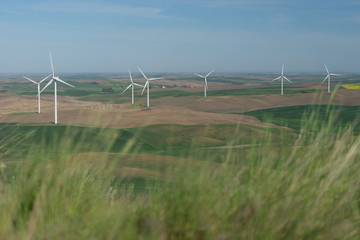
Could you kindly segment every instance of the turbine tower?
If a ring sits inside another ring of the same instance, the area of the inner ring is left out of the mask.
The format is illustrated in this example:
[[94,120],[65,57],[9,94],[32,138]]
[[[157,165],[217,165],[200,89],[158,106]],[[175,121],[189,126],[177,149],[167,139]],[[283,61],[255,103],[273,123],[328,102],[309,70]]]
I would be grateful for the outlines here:
[[212,70],[211,72],[204,76],[199,74],[195,73],[194,74],[202,78],[204,78],[205,82],[204,89],[204,97],[207,97],[207,91],[206,93],[207,89],[207,77],[212,74],[215,70]]
[[129,74],[131,82],[131,83],[122,93],[126,92],[131,86],[132,88],[132,104],[134,104],[134,86],[144,87],[141,85],[133,82],[133,81],[130,69],[129,70]]
[[25,76],[22,77],[34,83],[35,84],[37,84],[38,88],[38,113],[40,113],[40,92],[41,94],[40,88],[40,84],[51,76],[51,73],[50,75],[46,77],[39,82],[37,82]]
[[57,118],[57,82],[62,83],[71,87],[75,88],[74,86],[62,80],[57,76],[55,76],[53,64],[51,52],[50,50],[50,60],[52,72],[52,78],[41,91],[41,92],[45,90],[51,83],[54,83],[54,93],[55,111],[55,118],[54,123],[56,124],[58,123]]
[[149,94],[149,81],[157,80],[162,79],[164,78],[150,78],[150,79],[146,77],[146,76],[140,68],[138,66],[139,71],[141,72],[143,76],[146,80],[146,83],[145,84],[142,92],[141,95],[143,94],[146,87],[147,87],[147,107],[150,107]]
[[341,76],[340,74],[336,74],[330,73],[325,63],[324,65],[328,75],[326,77],[323,81],[322,84],[327,80],[328,80],[328,93],[330,93],[331,76]]
[[283,95],[283,85],[284,79],[291,83],[293,82],[291,81],[286,77],[284,75],[284,65],[282,65],[282,69],[281,76],[278,77],[272,80],[273,81],[275,81],[281,79],[281,95]]

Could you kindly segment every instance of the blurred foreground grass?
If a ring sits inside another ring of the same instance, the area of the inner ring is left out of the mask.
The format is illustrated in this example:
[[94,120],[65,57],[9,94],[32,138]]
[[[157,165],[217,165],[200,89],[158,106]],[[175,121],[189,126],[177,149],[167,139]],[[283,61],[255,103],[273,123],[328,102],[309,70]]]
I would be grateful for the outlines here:
[[[3,126],[0,148],[3,160],[0,164],[0,239],[360,239],[360,163],[359,155],[360,139],[354,132],[351,124],[334,129],[336,114],[329,115],[329,119],[320,121],[315,111],[296,133],[285,129],[262,129],[239,126],[223,128],[205,127],[201,131],[191,127],[169,126],[123,131],[66,127],[52,127],[19,129],[16,125]],[[127,177],[130,172],[136,172],[134,180],[141,176],[145,186],[141,192],[134,189],[135,183]],[[187,136],[203,135],[196,141],[192,141]],[[215,144],[213,140],[208,141],[210,136],[223,142]],[[11,161],[11,156],[16,157],[16,161]],[[15,151],[22,151],[16,156]]]

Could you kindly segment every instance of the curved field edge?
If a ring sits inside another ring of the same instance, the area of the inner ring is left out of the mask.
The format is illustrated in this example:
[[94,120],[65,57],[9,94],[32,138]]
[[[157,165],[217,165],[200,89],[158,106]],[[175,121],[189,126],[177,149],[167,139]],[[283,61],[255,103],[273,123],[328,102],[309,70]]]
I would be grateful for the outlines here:
[[340,128],[345,128],[351,125],[356,133],[360,133],[360,127],[359,123],[360,117],[360,106],[332,105],[298,105],[300,106],[281,107],[258,110],[242,113],[243,114],[253,116],[264,122],[271,123],[280,126],[285,126],[296,130],[300,130],[309,122],[317,121],[319,124],[317,131],[321,130],[321,126],[325,124],[329,124],[329,121],[333,122],[332,127],[334,131],[338,130]]
[[66,138],[70,141],[77,142],[76,147],[76,152],[98,152],[147,153],[153,153],[179,156],[186,155],[188,151],[201,149],[205,150],[212,147],[232,146],[248,144],[252,144],[255,139],[267,132],[273,134],[273,141],[280,138],[285,130],[281,129],[264,128],[256,127],[249,125],[232,125],[220,124],[198,125],[155,125],[137,128],[117,129],[119,128],[104,128],[73,126],[69,125],[51,126],[31,125],[11,123],[0,123],[0,135],[2,146],[0,150],[3,159],[13,159],[22,158],[31,149],[38,149],[42,148],[49,149],[56,148],[57,142]]

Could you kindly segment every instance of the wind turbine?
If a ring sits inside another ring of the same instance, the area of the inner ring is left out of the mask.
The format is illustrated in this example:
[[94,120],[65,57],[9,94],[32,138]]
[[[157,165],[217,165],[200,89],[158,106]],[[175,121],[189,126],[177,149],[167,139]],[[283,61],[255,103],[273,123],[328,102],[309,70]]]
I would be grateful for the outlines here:
[[134,104],[134,86],[144,87],[141,85],[133,82],[133,81],[130,69],[129,70],[129,74],[131,82],[131,83],[122,93],[126,92],[131,86],[132,88],[132,104]]
[[278,77],[272,80],[273,81],[275,81],[281,79],[281,95],[283,95],[283,85],[284,79],[291,83],[293,82],[291,81],[286,77],[284,75],[284,65],[282,65],[282,69],[281,76]]
[[50,75],[46,77],[39,82],[37,82],[25,76],[22,76],[26,79],[34,83],[35,84],[37,84],[38,88],[38,113],[40,113],[40,92],[41,94],[40,88],[40,84],[51,76],[51,73]]
[[54,83],[54,93],[55,111],[55,118],[54,123],[57,124],[57,82],[62,83],[71,87],[75,88],[74,86],[62,80],[57,76],[55,76],[53,64],[51,52],[50,50],[50,60],[52,72],[52,78],[41,91],[41,92],[45,90],[51,83]]
[[162,79],[164,78],[150,78],[150,79],[146,77],[146,76],[140,68],[138,66],[139,71],[141,72],[143,76],[146,79],[146,83],[145,84],[142,92],[141,95],[144,93],[146,86],[147,88],[147,107],[150,107],[149,100],[149,81],[157,80]]
[[324,80],[323,79],[322,85],[327,79],[328,81],[328,93],[330,93],[330,86],[331,76],[341,76],[340,74],[336,74],[330,73],[325,63],[324,65],[326,70],[328,74]]
[[204,76],[199,74],[195,73],[194,74],[202,78],[204,78],[205,82],[204,89],[204,97],[208,96],[207,95],[206,93],[207,89],[207,77],[215,71],[216,70],[212,70],[211,72]]

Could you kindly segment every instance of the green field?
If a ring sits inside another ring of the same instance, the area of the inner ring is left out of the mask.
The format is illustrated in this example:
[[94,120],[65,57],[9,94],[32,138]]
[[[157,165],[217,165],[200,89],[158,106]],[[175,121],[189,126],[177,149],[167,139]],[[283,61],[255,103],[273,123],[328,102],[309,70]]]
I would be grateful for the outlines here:
[[[108,129],[67,126],[30,126],[15,124],[1,124],[0,161],[0,239],[7,239],[148,239],[199,239],[356,239],[360,238],[359,205],[360,168],[359,155],[360,139],[349,128],[335,132],[330,129],[334,121],[330,121],[330,125],[324,124],[315,135],[308,131],[314,128],[309,123],[299,133],[282,129],[264,129],[239,125],[180,126],[162,125],[133,129]],[[155,154],[158,158],[176,156],[175,160],[164,158],[159,163],[155,157],[150,161],[141,161],[142,154]],[[122,176],[121,168],[129,171],[136,169],[143,171],[145,176]],[[125,153],[131,153],[132,159],[125,158]],[[94,151],[97,155],[83,155]],[[313,126],[318,125],[313,118]],[[225,146],[229,148],[215,148]]]
[[259,119],[264,122],[269,122],[281,126],[286,126],[293,129],[298,130],[302,129],[308,121],[312,122],[315,120],[321,124],[317,128],[321,129],[322,125],[326,124],[330,121],[334,121],[333,126],[333,130],[336,131],[340,128],[345,128],[351,124],[355,132],[360,132],[360,127],[359,123],[360,117],[360,106],[353,106],[331,105],[300,105],[302,106],[281,107],[261,110],[257,110],[249,112],[243,113],[245,114],[253,116]]
[[[71,78],[68,82],[77,88],[63,87],[58,87],[58,94],[62,96],[68,96],[79,97],[80,100],[97,101],[103,102],[122,103],[126,101],[130,95],[130,91],[124,94],[121,94],[124,89],[128,86],[128,83],[120,82],[111,80],[105,81],[96,81],[96,79],[92,82],[76,82],[76,79]],[[274,83],[271,84],[266,82],[261,83],[267,86],[260,86],[249,89],[232,89],[224,90],[208,91],[208,96],[223,96],[258,95],[278,95],[280,90],[278,84]],[[2,85],[3,88],[2,93],[6,93],[22,95],[37,95],[36,86],[31,83],[7,82]],[[179,90],[174,90],[172,86],[167,86],[170,88],[159,91],[151,92],[151,98],[174,97],[203,96],[203,91],[195,92],[191,92]],[[318,92],[315,90],[304,90],[297,84],[287,84],[285,92],[286,95],[291,95],[299,93],[307,93]],[[230,81],[225,77],[223,78],[217,78],[212,81],[231,83],[237,85],[240,83],[234,81]],[[53,88],[51,86],[41,94],[48,95],[53,94]],[[112,88],[113,92],[102,93],[103,88]],[[151,89],[161,88],[161,85],[151,84]],[[143,98],[147,95],[140,95],[139,91],[136,93],[137,97]],[[141,90],[141,87],[136,89]]]
[[[213,154],[216,150],[210,150],[207,148],[236,145],[251,144],[255,140],[254,136],[261,133],[271,133],[273,142],[277,139],[281,142],[282,130],[276,129],[270,129],[266,130],[256,127],[244,125],[240,126],[234,125],[206,125],[192,126],[170,125],[155,125],[146,127],[123,129],[101,128],[70,126],[44,126],[13,124],[0,124],[0,138],[4,139],[5,144],[0,151],[7,154],[2,156],[2,160],[20,160],[24,158],[30,149],[37,150],[41,148],[50,149],[55,149],[57,143],[64,135],[75,142],[79,142],[72,151],[79,152],[91,152],[153,153],[163,155],[169,155],[181,157],[186,157],[190,151],[199,151],[203,153],[209,151],[215,159],[219,160]],[[204,156],[198,160],[208,159],[208,156]],[[132,147],[128,148],[129,141],[133,143]],[[235,132],[237,137],[233,140],[232,136]]]
[[[12,123],[0,123],[0,239],[184,239],[343,239],[360,239],[360,145],[359,106],[312,105],[285,107],[253,111],[245,113],[264,121],[289,128],[263,128],[246,125],[156,125],[129,129],[104,128],[64,125],[47,125]],[[63,89],[61,94],[89,100],[112,102],[128,100],[129,94],[119,97],[122,86],[110,81],[105,84],[86,83],[77,89]],[[209,96],[273,94],[279,94],[278,85],[264,88],[237,90],[209,91]],[[165,91],[151,92],[153,98],[167,97],[202,96],[202,92],[193,93],[169,89]],[[27,95],[31,90],[23,88],[17,91],[15,83],[4,91]],[[113,93],[97,92],[103,87],[111,86],[117,91]],[[303,91],[295,86],[285,91],[289,95]],[[32,114],[25,112],[16,115]]]
[[[47,126],[23,125],[15,124],[0,124],[0,138],[2,139],[0,151],[1,161],[11,163],[6,174],[7,178],[11,178],[16,171],[19,162],[24,163],[24,159],[32,159],[39,154],[52,158],[65,157],[69,158],[74,155],[83,153],[126,154],[153,154],[157,156],[182,158],[188,160],[190,155],[192,160],[219,163],[223,163],[227,161],[239,161],[240,156],[250,155],[254,148],[261,147],[263,145],[253,145],[254,141],[260,141],[255,136],[263,134],[262,144],[268,143],[290,147],[290,141],[282,142],[282,138],[285,134],[293,142],[295,138],[279,129],[263,129],[251,126],[223,125],[191,126],[169,125],[157,125],[146,127],[127,129],[96,128],[71,126]],[[172,162],[157,165],[155,156],[153,163],[129,160],[117,155],[111,159],[113,165],[124,167],[155,171],[159,171],[159,166],[162,170],[172,166]],[[125,180],[121,178],[120,184],[124,181],[128,184],[133,185],[134,189],[141,192],[148,188],[147,182],[153,180],[142,177],[126,177]],[[222,148],[225,146],[229,147],[235,146],[230,157],[227,148]],[[231,137],[236,133],[236,138]],[[67,142],[73,143],[67,146]]]
[[[207,91],[207,94],[209,97],[214,96],[231,96],[254,95],[278,95],[279,91],[278,87],[262,87],[260,88],[244,89],[222,90],[211,91]],[[130,97],[130,92],[123,95],[121,94],[91,94],[81,97],[80,100],[91,101],[111,102],[116,103],[122,103],[129,100],[125,100]],[[203,91],[199,92],[190,92],[179,90],[169,90],[165,89],[167,90],[150,92],[151,99],[157,99],[167,97],[187,97],[192,96],[203,97]],[[300,93],[310,93],[319,92],[316,90],[305,90],[294,88],[289,88],[285,91],[285,95],[289,96]],[[146,98],[146,94],[142,95],[141,96],[139,92],[135,92],[137,98]]]
[[27,115],[34,114],[37,112],[15,112],[17,113],[13,113],[10,115],[14,116]]

